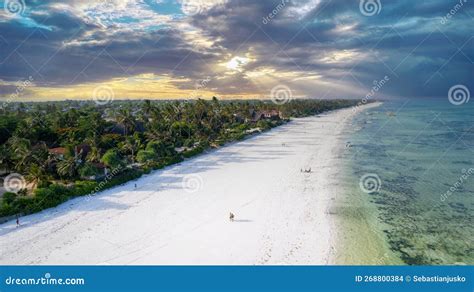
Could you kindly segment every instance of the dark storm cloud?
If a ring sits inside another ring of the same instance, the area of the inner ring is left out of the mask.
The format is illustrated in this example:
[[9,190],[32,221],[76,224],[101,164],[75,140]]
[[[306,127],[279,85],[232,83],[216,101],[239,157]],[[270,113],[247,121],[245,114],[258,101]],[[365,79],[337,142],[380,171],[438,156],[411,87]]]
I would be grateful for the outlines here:
[[[31,26],[25,26],[16,19],[8,22],[0,22],[1,37],[7,41],[0,48],[2,58],[0,68],[1,74],[0,78],[6,81],[16,81],[27,76],[35,76],[38,85],[58,86],[89,82],[103,81],[116,77],[127,77],[134,74],[147,73],[152,72],[162,74],[185,70],[187,75],[199,70],[214,51],[198,52],[193,50],[193,45],[185,41],[181,36],[181,32],[173,28],[145,31],[119,29],[113,25],[104,28],[97,24],[88,22],[83,18],[79,18],[67,11],[54,11],[44,14],[32,14],[30,18],[36,24]],[[180,67],[184,58],[185,64]]]
[[[392,96],[444,96],[451,85],[464,84],[474,90],[473,65],[474,57],[474,32],[472,28],[474,8],[468,1],[446,21],[441,20],[460,2],[443,0],[421,1],[381,1],[380,13],[372,16],[364,16],[359,9],[359,1],[335,0],[310,1],[294,0],[289,2],[241,0],[224,3],[191,17],[179,18],[166,27],[155,29],[144,27],[133,29],[134,22],[124,29],[124,25],[108,23],[106,28],[102,23],[91,22],[69,10],[51,8],[54,1],[44,1],[40,4],[29,3],[30,7],[39,6],[29,17],[32,23],[22,23],[16,19],[0,22],[0,80],[14,81],[33,75],[37,85],[59,86],[96,81],[103,81],[116,77],[126,77],[142,73],[169,74],[194,80],[193,82],[176,84],[181,88],[192,88],[195,81],[211,75],[210,86],[218,92],[238,94],[239,90],[257,90],[249,78],[240,73],[222,78],[213,68],[226,55],[244,55],[250,52],[256,59],[245,68],[253,71],[269,66],[283,72],[294,71],[308,76],[317,75],[332,83],[349,82],[362,91],[369,90],[374,81],[389,76],[391,81],[383,88],[384,94]],[[184,21],[199,29],[202,36],[216,41],[212,47],[198,49],[185,38],[186,28],[181,27]],[[338,59],[340,54],[347,54],[354,57],[347,59]],[[307,93],[316,97],[321,95],[315,88],[316,93]]]
[[[194,21],[195,25],[208,29],[209,34],[214,37],[225,36],[221,41],[221,45],[232,50],[244,51],[251,47],[258,48],[262,53],[259,61],[260,65],[271,64],[282,69],[294,70],[303,69],[324,75],[336,82],[340,75],[331,76],[335,69],[345,70],[357,79],[358,83],[366,84],[370,88],[374,80],[378,80],[387,75],[391,77],[391,81],[385,89],[390,95],[431,96],[443,95],[452,84],[462,83],[474,88],[474,80],[472,76],[474,55],[474,31],[470,26],[473,20],[474,10],[472,4],[466,3],[453,15],[447,23],[442,23],[442,18],[452,11],[458,1],[383,1],[380,14],[369,17],[361,14],[358,1],[334,0],[321,2],[318,6],[297,21],[297,13],[290,13],[292,9],[297,10],[300,2],[294,2],[287,5],[270,21],[264,25],[262,18],[272,11],[282,1],[266,1],[258,2],[250,1],[233,1],[220,11],[212,11],[207,15],[198,15]],[[358,64],[349,63],[331,64],[313,61],[325,52],[337,50],[358,50],[369,55]],[[352,25],[353,29],[348,33],[337,33],[337,26]],[[228,11],[225,15],[221,15],[221,11]]]

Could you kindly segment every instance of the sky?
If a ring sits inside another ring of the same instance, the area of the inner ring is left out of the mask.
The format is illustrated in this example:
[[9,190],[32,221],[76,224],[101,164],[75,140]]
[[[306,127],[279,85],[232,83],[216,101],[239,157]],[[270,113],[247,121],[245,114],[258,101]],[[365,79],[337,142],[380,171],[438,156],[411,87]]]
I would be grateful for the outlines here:
[[177,99],[218,97],[223,99],[246,98],[271,98],[275,96],[286,98],[425,98],[446,96],[451,87],[461,85],[474,93],[474,0],[278,0],[98,0],[94,1],[74,0],[0,0],[0,100],[25,101],[108,98],[125,99]]

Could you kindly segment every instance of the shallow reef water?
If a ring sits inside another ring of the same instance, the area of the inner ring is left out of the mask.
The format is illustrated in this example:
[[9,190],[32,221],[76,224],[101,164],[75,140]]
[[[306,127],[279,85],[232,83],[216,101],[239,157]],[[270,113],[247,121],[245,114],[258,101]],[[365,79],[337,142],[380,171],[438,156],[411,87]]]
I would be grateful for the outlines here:
[[[353,130],[350,140],[355,147],[345,154],[350,166],[348,181],[350,192],[365,201],[376,210],[376,222],[371,223],[372,228],[378,228],[391,252],[403,263],[411,265],[474,264],[474,103],[468,103],[456,106],[450,103],[447,99],[418,99],[387,101],[377,108],[369,109],[367,114],[358,115],[352,124]],[[375,175],[375,188],[368,191],[361,188],[360,184],[365,174]]]

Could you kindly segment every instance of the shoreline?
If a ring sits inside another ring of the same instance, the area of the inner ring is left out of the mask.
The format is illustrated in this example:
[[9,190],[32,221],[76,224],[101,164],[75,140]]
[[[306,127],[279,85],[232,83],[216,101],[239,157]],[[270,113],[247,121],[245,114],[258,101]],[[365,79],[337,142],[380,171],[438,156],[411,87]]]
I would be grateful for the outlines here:
[[[269,131],[212,151],[161,170],[153,172],[138,179],[102,192],[88,201],[83,198],[75,198],[55,208],[21,218],[25,225],[17,229],[12,222],[2,225],[0,230],[2,253],[0,259],[1,264],[189,264],[229,264],[234,265],[290,264],[299,265],[330,264],[336,238],[332,229],[334,224],[329,209],[335,188],[332,183],[339,170],[334,165],[343,146],[342,130],[354,115],[376,104],[371,103],[355,111],[351,108],[341,109],[316,116],[298,119]],[[194,178],[190,181],[201,186],[194,192],[183,191],[182,177]],[[235,222],[228,222],[229,210],[236,214]],[[312,173],[300,173],[301,168],[312,168]],[[134,190],[135,182],[139,187]]]
[[[380,235],[374,229],[374,224],[377,225],[376,208],[369,202],[369,198],[361,195],[358,178],[353,175],[352,170],[354,161],[352,156],[354,151],[352,147],[348,148],[344,147],[344,141],[350,141],[355,132],[349,127],[354,127],[353,119],[356,115],[352,115],[340,134],[340,142],[336,151],[338,157],[334,163],[338,166],[338,171],[333,173],[333,177],[338,179],[333,182],[334,193],[337,193],[337,199],[332,201],[328,207],[328,212],[332,217],[333,242],[332,251],[330,258],[330,265],[368,265],[381,264],[387,257],[386,242],[380,239]],[[384,102],[376,102],[359,109],[360,115],[367,110],[381,106]]]
[[331,265],[350,264],[338,262],[340,255],[340,250],[345,250],[346,246],[341,236],[345,229],[347,222],[347,218],[341,218],[336,209],[341,201],[347,199],[348,195],[347,190],[343,184],[342,180],[345,172],[349,170],[351,161],[346,161],[343,156],[348,149],[352,149],[345,146],[350,142],[350,132],[347,131],[350,126],[353,126],[352,122],[356,115],[361,114],[369,109],[378,107],[384,103],[382,102],[367,103],[369,104],[358,105],[350,108],[352,112],[344,116],[343,120],[340,122],[340,126],[333,136],[334,140],[330,159],[327,164],[334,167],[328,167],[324,176],[326,180],[327,190],[326,197],[328,202],[326,206],[325,213],[329,221],[330,243],[326,259],[326,264]]

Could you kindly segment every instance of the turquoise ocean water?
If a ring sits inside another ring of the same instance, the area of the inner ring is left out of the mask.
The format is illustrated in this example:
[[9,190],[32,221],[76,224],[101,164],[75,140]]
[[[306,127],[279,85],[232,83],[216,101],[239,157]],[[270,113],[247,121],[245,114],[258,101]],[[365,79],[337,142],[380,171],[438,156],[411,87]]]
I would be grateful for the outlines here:
[[474,264],[474,101],[457,106],[444,99],[409,99],[405,100],[386,101],[380,106],[360,113],[348,128],[350,145],[343,155],[349,166],[343,180],[348,200],[343,211],[348,220],[356,221],[345,234],[345,238],[358,240],[346,240],[345,249],[347,254],[358,254],[358,256],[347,256],[341,262],[355,264],[408,264],[421,265],[444,264]]

